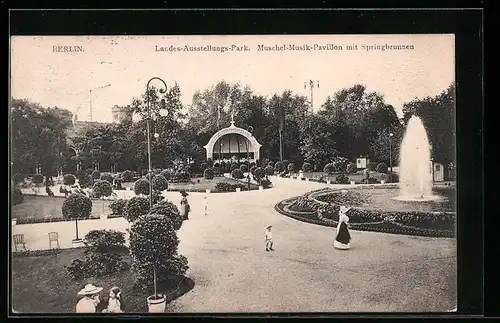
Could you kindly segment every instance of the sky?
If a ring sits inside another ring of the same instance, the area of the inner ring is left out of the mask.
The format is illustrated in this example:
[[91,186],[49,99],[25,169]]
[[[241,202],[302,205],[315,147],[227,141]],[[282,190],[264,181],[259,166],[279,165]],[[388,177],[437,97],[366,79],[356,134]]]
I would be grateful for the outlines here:
[[[153,77],[161,77],[169,87],[177,82],[181,89],[181,100],[185,106],[190,106],[195,91],[209,88],[222,80],[231,84],[238,83],[250,86],[256,94],[268,96],[287,90],[310,97],[310,89],[304,89],[304,83],[310,80],[319,81],[319,88],[314,89],[314,111],[318,110],[327,97],[342,89],[358,83],[364,84],[369,92],[376,91],[383,95],[387,103],[393,105],[400,116],[403,104],[414,99],[437,95],[448,87],[455,79],[455,56],[454,35],[448,34],[421,35],[326,35],[170,36],[11,36],[11,97],[19,99],[27,99],[45,106],[57,106],[78,113],[78,120],[89,120],[90,90],[92,90],[93,121],[112,122],[111,108],[115,105],[128,105],[145,91],[147,81]],[[171,46],[182,48],[186,45],[195,48],[212,46],[212,50],[198,51],[159,51]],[[258,45],[270,47],[286,46],[286,50],[260,51]],[[381,50],[380,45],[406,45],[407,49],[391,49]],[[84,51],[64,52],[62,46],[78,46]],[[291,49],[291,45],[300,46],[310,46],[310,50]],[[233,48],[224,52],[213,50],[225,46]],[[347,45],[357,45],[357,49],[348,50]],[[150,85],[160,86],[157,80]],[[337,47],[330,51],[329,44]],[[247,45],[247,50],[237,51]]]

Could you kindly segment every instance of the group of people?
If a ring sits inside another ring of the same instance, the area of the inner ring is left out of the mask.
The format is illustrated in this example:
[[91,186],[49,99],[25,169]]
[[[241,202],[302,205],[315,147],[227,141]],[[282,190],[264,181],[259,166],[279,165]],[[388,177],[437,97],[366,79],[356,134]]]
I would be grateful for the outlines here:
[[103,289],[102,287],[95,286],[92,284],[87,284],[76,294],[79,296],[83,296],[78,302],[76,306],[76,313],[96,313],[100,312],[105,313],[122,313],[125,311],[123,299],[121,295],[121,289],[118,287],[114,287],[110,289],[108,297],[105,301],[101,302],[100,298],[100,294]]

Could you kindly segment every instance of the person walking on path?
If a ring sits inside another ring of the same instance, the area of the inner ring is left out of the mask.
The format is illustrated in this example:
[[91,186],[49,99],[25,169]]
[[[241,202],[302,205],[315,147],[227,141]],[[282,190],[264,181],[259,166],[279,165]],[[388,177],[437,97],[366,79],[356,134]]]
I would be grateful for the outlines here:
[[187,196],[189,195],[185,190],[181,190],[180,193],[182,197],[181,199],[180,206],[180,211],[181,217],[184,221],[185,220],[189,219],[190,206],[188,200],[187,201]]
[[92,284],[88,284],[76,294],[80,296],[85,296],[76,304],[76,313],[95,313],[96,309],[100,302],[99,295],[103,288],[95,286]]
[[342,250],[346,250],[350,249],[350,243],[351,237],[347,225],[349,221],[349,217],[345,214],[351,209],[345,206],[341,206],[339,212],[339,218],[337,227],[336,234],[333,244],[334,248]]
[[270,226],[267,226],[265,234],[266,247],[266,251],[274,251],[273,247],[272,230],[271,232],[272,226],[273,225],[268,225]]

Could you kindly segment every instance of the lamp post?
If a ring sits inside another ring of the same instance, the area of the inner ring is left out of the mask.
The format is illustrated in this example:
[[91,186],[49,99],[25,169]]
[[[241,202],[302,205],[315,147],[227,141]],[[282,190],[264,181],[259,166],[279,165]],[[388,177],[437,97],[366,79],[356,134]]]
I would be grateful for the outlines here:
[[[165,82],[161,78],[157,77],[152,77],[147,83],[146,89],[147,101],[147,119],[146,117],[147,125],[147,139],[148,159],[148,163],[149,185],[149,190],[150,192],[149,197],[150,207],[154,206],[153,205],[153,201],[152,172],[151,145],[151,137],[150,124],[151,118],[150,101],[150,97],[149,88],[151,81],[156,80],[160,80],[163,84],[164,88],[160,88],[160,93],[165,93],[167,90],[167,86]],[[155,133],[155,137],[158,138],[159,134]],[[155,292],[156,295],[156,289]]]
[[[247,176],[248,190],[250,190],[250,165],[249,154],[248,139],[245,140],[246,145],[247,155]],[[247,130],[253,137],[253,128],[252,126],[248,126]]]

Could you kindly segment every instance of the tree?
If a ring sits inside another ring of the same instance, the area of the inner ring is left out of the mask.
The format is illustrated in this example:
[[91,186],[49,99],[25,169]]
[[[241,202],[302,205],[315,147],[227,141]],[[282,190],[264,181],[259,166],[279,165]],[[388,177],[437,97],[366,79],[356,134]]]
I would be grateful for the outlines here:
[[76,193],[72,193],[68,198],[64,200],[62,207],[62,214],[64,218],[71,219],[75,219],[76,231],[76,239],[74,240],[79,240],[78,233],[78,220],[84,219],[88,219],[90,217],[92,210],[92,202],[90,198],[82,194]]
[[149,212],[151,214],[155,214],[162,215],[167,217],[171,220],[174,230],[178,230],[182,227],[183,220],[177,207],[177,206],[172,203],[168,201],[162,201],[153,206]]
[[153,177],[153,181],[152,185],[154,190],[159,191],[163,191],[167,189],[168,189],[168,183],[164,176],[160,175],[155,175],[157,176]]
[[422,99],[414,100],[403,105],[403,120],[406,126],[411,116],[415,115],[421,119],[428,134],[432,150],[432,156],[434,160],[439,161],[446,165],[455,161],[456,133],[455,122],[455,85],[453,82],[445,91],[434,97],[426,97]]
[[[385,128],[379,131],[376,136],[372,141],[370,147],[370,158],[373,162],[377,161],[380,162],[384,162],[388,165],[390,164],[395,165],[399,165],[399,157],[400,145],[402,140],[403,134],[403,130],[402,125],[393,129]],[[391,132],[394,136],[390,137]]]
[[94,183],[93,190],[93,192],[95,196],[102,199],[102,211],[104,214],[104,197],[106,197],[110,196],[113,192],[112,184],[109,182],[105,180],[99,180]]
[[76,177],[72,174],[65,174],[63,177],[63,184],[67,186],[69,186],[74,185],[76,181]]
[[150,184],[148,180],[144,178],[140,178],[142,179],[138,179],[134,184],[134,191],[136,195],[149,195],[150,193]]
[[159,214],[149,214],[140,217],[137,221],[132,224],[130,231],[130,251],[132,258],[132,270],[135,274],[136,284],[144,289],[149,289],[154,286],[154,297],[158,296],[158,286],[168,283],[177,282],[184,275],[188,268],[187,259],[183,256],[178,255],[177,249],[178,249],[179,240],[171,220],[167,217]]
[[11,115],[12,119],[11,128],[11,136],[13,172],[33,174],[36,167],[40,166],[43,174],[46,178],[47,187],[51,181],[52,176],[57,168],[61,168],[63,164],[63,155],[67,149],[66,142],[66,136],[67,130],[71,125],[71,112],[56,107],[50,108],[44,108],[38,104],[24,100],[12,99],[11,104]]
[[335,138],[337,134],[334,125],[329,122],[328,119],[319,115],[312,115],[307,117],[302,125],[300,133],[300,137],[302,145],[300,147],[300,151],[304,159],[312,162],[312,163],[321,165],[321,167],[328,163],[333,158],[338,154],[337,146],[337,142]]
[[126,208],[126,214],[125,216],[127,221],[131,223],[138,219],[139,217],[148,213],[150,208],[150,206],[149,199],[142,197],[136,196],[128,200]]

